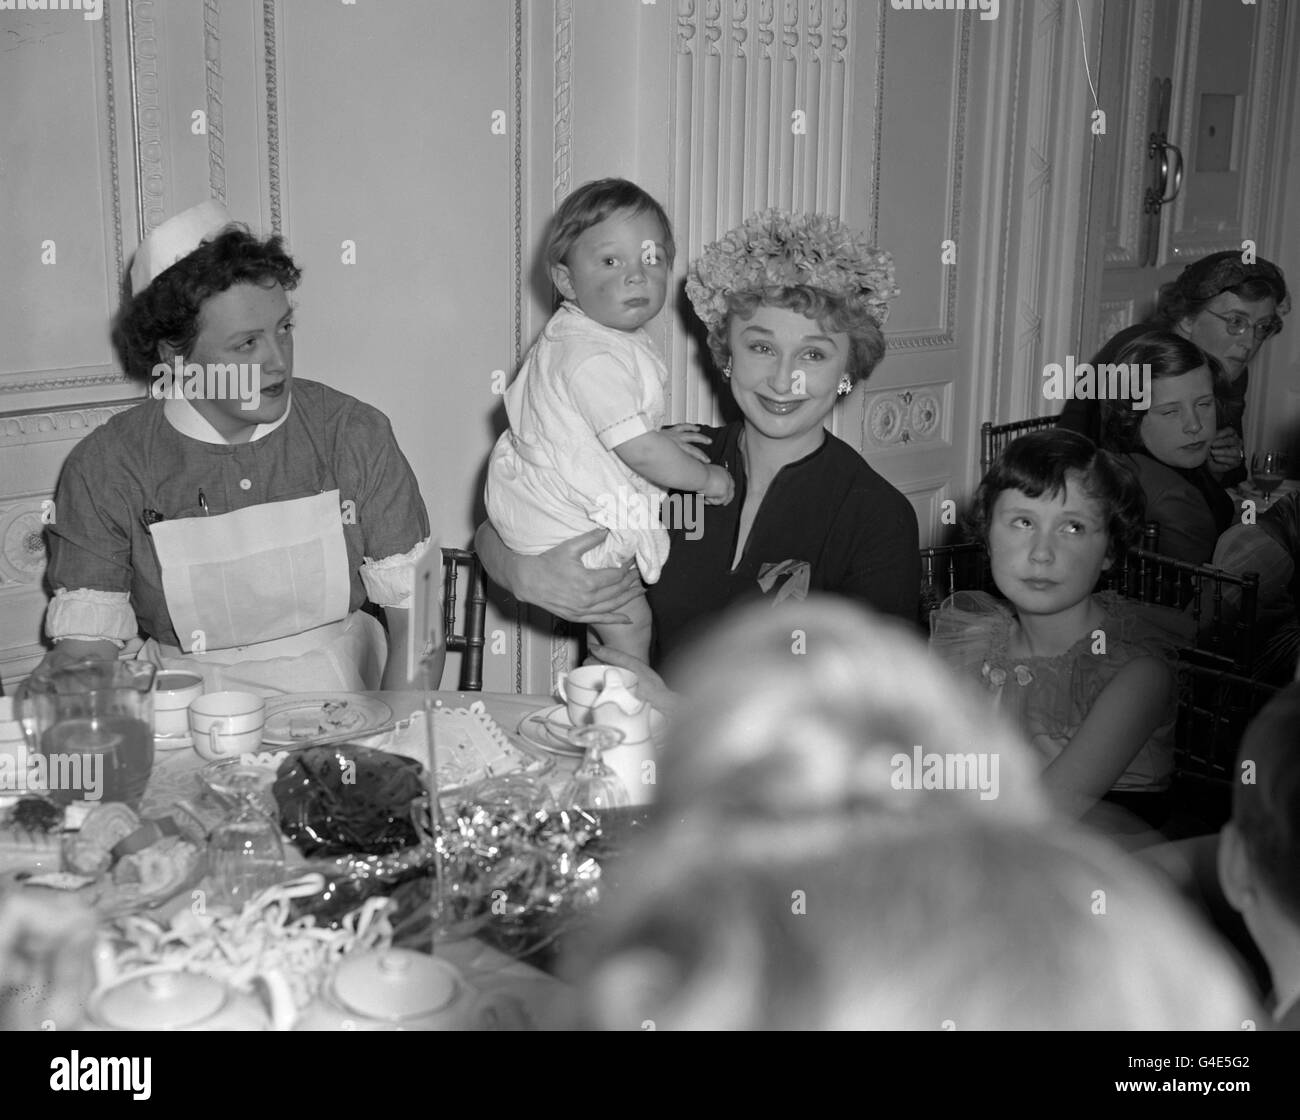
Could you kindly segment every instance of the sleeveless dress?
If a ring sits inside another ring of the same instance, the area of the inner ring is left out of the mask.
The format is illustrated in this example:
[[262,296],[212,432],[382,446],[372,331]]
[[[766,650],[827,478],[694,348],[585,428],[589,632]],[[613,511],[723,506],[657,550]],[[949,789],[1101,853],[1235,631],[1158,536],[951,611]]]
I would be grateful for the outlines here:
[[[1174,666],[1178,647],[1193,644],[1190,618],[1171,609],[1134,602],[1109,591],[1092,596],[1104,613],[1105,654],[1095,652],[1092,632],[1057,656],[1016,658],[1008,652],[1016,618],[1011,605],[983,592],[960,592],[946,600],[932,618],[931,648],[962,676],[978,682],[995,704],[1018,724],[1047,766],[1063,751],[1083,723],[1100,694],[1130,660],[1153,655]],[[1154,793],[1168,788],[1172,776],[1176,697],[1171,696],[1159,726],[1141,747],[1112,787],[1112,793]]]

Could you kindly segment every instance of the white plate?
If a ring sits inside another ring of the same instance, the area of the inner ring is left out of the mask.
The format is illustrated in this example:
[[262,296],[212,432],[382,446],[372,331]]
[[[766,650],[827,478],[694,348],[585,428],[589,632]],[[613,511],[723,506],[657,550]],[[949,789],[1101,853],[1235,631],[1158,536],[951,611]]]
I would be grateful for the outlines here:
[[[581,757],[585,752],[563,738],[546,725],[549,720],[564,729],[572,728],[573,725],[565,704],[557,704],[528,714],[519,724],[517,732],[526,742],[550,753],[576,757]],[[666,726],[665,717],[656,709],[651,708],[651,742],[661,737]],[[623,745],[639,745],[647,740],[639,740],[634,742],[624,741]]]
[[[394,723],[392,710],[383,701],[358,693],[292,694],[267,700],[263,743],[272,746],[294,746],[335,742],[370,736],[389,727]],[[318,734],[300,737],[293,737],[292,728],[294,719],[314,719],[320,729]],[[344,705],[327,713],[326,705]]]

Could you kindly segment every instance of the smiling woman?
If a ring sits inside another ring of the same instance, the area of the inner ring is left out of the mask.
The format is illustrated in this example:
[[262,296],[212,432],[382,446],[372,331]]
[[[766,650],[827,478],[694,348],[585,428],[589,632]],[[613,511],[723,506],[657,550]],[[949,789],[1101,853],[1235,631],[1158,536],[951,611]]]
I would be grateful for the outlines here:
[[[158,665],[201,673],[212,687],[272,693],[340,688],[349,691],[406,685],[405,633],[415,566],[431,535],[416,481],[381,412],[315,381],[295,380],[292,312],[288,296],[301,274],[277,237],[263,242],[232,222],[224,207],[209,201],[164,223],[141,245],[131,271],[133,293],[116,326],[116,340],[129,374],[153,381],[151,399],[116,417],[81,441],[64,464],[50,526],[52,598],[45,627],[56,644],[45,662],[112,656],[138,635],[146,640],[140,654]],[[367,600],[386,610],[388,645],[375,618],[359,610]],[[250,371],[247,380],[225,376],[232,367]]]
[[[883,327],[895,287],[892,260],[832,217],[770,211],[758,214],[703,251],[688,279],[686,292],[709,333],[709,349],[744,418],[718,429],[681,425],[674,430],[697,447],[699,458],[734,484],[734,500],[704,507],[700,526],[668,525],[669,555],[657,582],[647,592],[654,623],[654,659],[660,661],[734,602],[766,596],[773,603],[822,591],[838,594],[915,623],[920,577],[917,521],[910,502],[824,426],[837,402],[870,373],[884,353]],[[518,556],[505,549],[491,525],[481,528],[476,544],[493,578],[523,598],[578,621],[612,621],[621,605],[619,574],[574,571],[575,540],[538,556]],[[569,589],[586,586],[591,592],[572,598]]]

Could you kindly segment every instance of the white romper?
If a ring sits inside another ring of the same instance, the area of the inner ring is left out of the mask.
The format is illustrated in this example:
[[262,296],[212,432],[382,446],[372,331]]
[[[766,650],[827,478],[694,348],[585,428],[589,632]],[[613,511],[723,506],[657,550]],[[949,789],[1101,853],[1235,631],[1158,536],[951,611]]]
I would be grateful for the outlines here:
[[507,547],[523,554],[538,554],[598,526],[610,530],[606,542],[584,555],[583,564],[590,568],[618,566],[634,555],[645,583],[657,583],[669,549],[668,535],[658,518],[664,491],[627,467],[612,449],[631,439],[659,429],[664,417],[666,368],[646,331],[621,332],[595,322],[571,302],[566,302],[547,323],[505,396],[510,428],[495,444],[489,463],[485,498],[489,515]]

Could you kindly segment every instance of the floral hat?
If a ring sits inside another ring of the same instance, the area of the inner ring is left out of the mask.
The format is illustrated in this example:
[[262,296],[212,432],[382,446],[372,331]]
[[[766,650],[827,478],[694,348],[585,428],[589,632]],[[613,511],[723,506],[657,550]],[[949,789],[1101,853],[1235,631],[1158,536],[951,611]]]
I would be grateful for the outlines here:
[[771,208],[753,216],[704,249],[689,273],[685,290],[699,318],[710,328],[723,321],[729,310],[727,297],[733,293],[799,286],[807,286],[865,304],[872,318],[883,328],[887,318],[889,301],[899,294],[891,255],[868,245],[864,236],[827,214],[796,214]]

